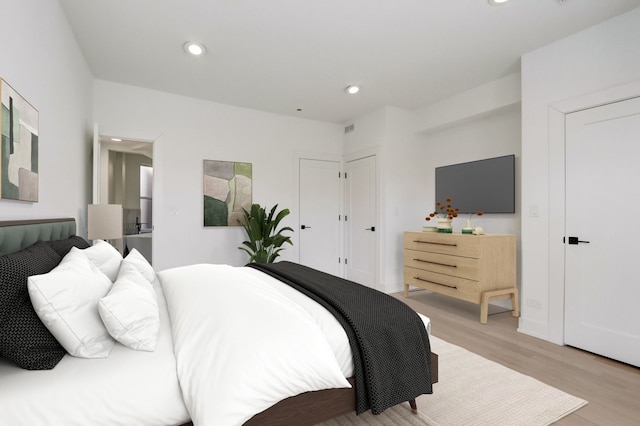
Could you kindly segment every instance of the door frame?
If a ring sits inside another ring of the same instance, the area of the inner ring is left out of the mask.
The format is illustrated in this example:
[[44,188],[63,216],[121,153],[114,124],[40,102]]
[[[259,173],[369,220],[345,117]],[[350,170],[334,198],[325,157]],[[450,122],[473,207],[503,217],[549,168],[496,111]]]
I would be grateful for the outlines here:
[[564,344],[565,267],[565,244],[560,243],[565,235],[565,201],[566,197],[565,188],[565,162],[566,158],[565,145],[565,116],[570,113],[576,112],[634,98],[640,96],[640,80],[632,83],[614,87],[551,104],[548,109],[549,117],[549,212],[555,212],[548,215],[549,226],[548,231],[549,238],[548,257],[549,272],[548,301],[548,340],[558,344]]
[[109,158],[102,158],[106,151],[102,148],[101,137],[118,137],[125,140],[133,140],[152,144],[154,174],[152,194],[153,202],[152,208],[154,237],[152,240],[152,256],[155,260],[158,249],[164,243],[157,238],[162,236],[156,231],[162,228],[163,219],[160,214],[163,209],[164,204],[163,169],[163,158],[162,153],[163,133],[158,131],[143,131],[126,128],[122,128],[115,126],[104,126],[94,122],[93,137],[93,171],[92,194],[92,204],[99,204],[107,201],[103,201],[108,195],[103,193],[103,174]]
[[[330,161],[339,163],[339,169],[341,174],[343,174],[345,164],[342,155],[299,151],[294,151],[293,156],[293,176],[294,174],[292,193],[297,207],[295,213],[292,214],[296,228],[295,229],[299,232],[301,224],[300,211],[300,160]],[[340,276],[344,278],[344,224],[342,220],[339,229],[339,256],[342,260],[339,266]],[[297,237],[298,233],[294,233],[295,239],[298,242],[292,246],[294,259],[300,262],[300,239]],[[340,214],[344,219],[344,183],[340,184],[339,205]]]
[[[383,234],[384,230],[382,223],[384,223],[381,213],[381,208],[383,201],[381,195],[380,185],[381,179],[380,151],[379,146],[350,153],[344,155],[344,165],[343,170],[346,170],[346,163],[373,156],[375,160],[376,173],[374,187],[376,201],[375,222],[376,231],[374,234],[375,246],[374,250],[375,254],[374,277],[374,288],[381,291],[382,275],[382,264],[383,254],[380,247],[384,247],[384,238]],[[348,240],[345,235],[343,238],[343,253],[348,253],[346,245]],[[342,190],[345,197],[343,213],[346,214],[346,190]],[[347,185],[345,181],[343,188]]]

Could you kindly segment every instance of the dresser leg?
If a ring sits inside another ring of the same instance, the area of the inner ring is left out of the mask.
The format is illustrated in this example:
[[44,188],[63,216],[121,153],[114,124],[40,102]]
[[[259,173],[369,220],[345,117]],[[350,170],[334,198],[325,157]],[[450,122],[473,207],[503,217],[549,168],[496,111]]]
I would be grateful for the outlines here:
[[408,284],[404,284],[404,297],[408,297],[409,293],[409,286]]
[[487,324],[488,314],[488,305],[491,300],[511,299],[512,309],[512,315],[519,318],[519,311],[518,290],[515,288],[487,291],[482,293],[481,304],[480,322],[483,324]]
[[485,294],[487,293],[483,293],[481,304],[480,321],[483,324],[487,324],[488,318],[488,311],[489,297]]
[[521,316],[520,315],[519,303],[518,292],[517,288],[515,288],[513,293],[512,302],[512,316],[517,317]]

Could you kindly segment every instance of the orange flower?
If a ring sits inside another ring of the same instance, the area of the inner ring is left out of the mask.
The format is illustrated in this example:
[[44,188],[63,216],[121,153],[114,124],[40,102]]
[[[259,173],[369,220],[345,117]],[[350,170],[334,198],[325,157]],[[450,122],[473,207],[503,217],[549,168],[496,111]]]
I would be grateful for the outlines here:
[[470,222],[471,218],[474,214],[478,216],[482,216],[484,213],[482,211],[478,211],[475,213],[473,213],[469,215],[469,220]]
[[441,218],[447,218],[452,219],[458,216],[459,208],[454,208],[451,203],[452,199],[447,197],[445,200],[446,204],[442,203],[439,201],[436,202],[436,211],[430,213],[428,218],[424,219],[429,220],[433,217],[437,216]]

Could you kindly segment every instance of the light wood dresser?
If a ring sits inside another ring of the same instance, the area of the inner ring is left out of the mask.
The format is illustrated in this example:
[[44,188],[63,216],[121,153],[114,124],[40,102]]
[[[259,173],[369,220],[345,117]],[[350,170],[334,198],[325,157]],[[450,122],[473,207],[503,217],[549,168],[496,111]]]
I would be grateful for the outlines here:
[[404,233],[404,296],[408,298],[410,286],[414,286],[481,305],[480,322],[487,324],[488,308],[489,300],[511,299],[513,316],[519,317],[518,291],[516,285],[516,235],[491,235],[450,234],[418,231]]

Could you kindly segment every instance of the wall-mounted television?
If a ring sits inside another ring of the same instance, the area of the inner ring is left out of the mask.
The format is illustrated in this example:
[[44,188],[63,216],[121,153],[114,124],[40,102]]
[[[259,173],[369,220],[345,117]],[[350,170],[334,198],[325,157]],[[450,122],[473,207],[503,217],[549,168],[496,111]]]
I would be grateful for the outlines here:
[[459,213],[474,213],[478,211],[485,213],[515,213],[515,154],[440,167],[435,168],[436,201],[444,202],[445,198],[451,198],[453,207],[460,208]]

